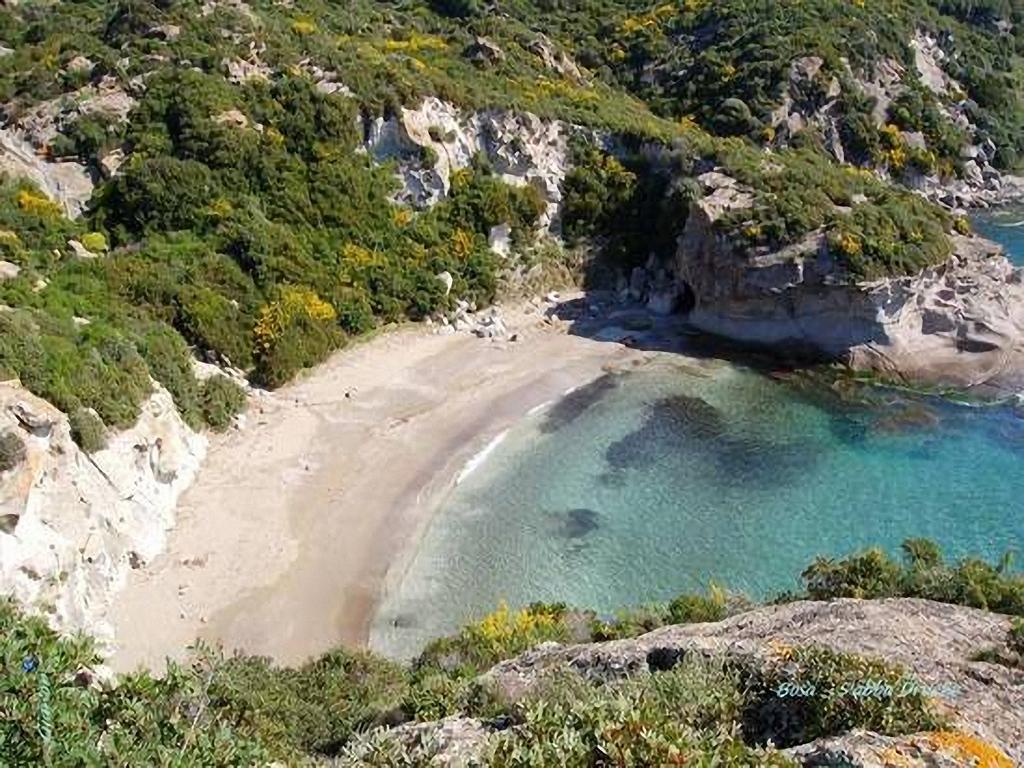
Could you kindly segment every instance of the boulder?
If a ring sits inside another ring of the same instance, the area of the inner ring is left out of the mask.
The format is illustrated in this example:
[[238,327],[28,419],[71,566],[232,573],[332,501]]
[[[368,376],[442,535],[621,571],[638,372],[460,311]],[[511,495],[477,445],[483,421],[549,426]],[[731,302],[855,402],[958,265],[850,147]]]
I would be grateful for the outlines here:
[[124,149],[119,147],[104,155],[99,161],[100,170],[106,179],[110,179],[117,175],[126,158]]
[[21,271],[18,265],[8,261],[0,260],[0,281],[9,280],[17,278]]
[[99,254],[89,250],[79,241],[75,239],[70,239],[67,244],[71,250],[75,259],[86,260],[98,258]]
[[91,175],[86,167],[76,162],[52,162],[38,153],[23,131],[10,128],[0,128],[0,172],[13,177],[28,179],[46,195],[61,205],[66,215],[72,218],[79,216],[92,195],[94,186]]
[[28,402],[24,400],[19,400],[8,407],[10,412],[24,430],[37,437],[48,437],[54,425],[54,419],[46,412],[35,408]]
[[641,301],[646,294],[648,279],[648,275],[645,268],[638,266],[631,271],[628,287],[629,297],[635,301]]
[[504,51],[495,43],[486,37],[478,36],[467,46],[463,53],[464,56],[478,66],[490,66],[505,60],[506,57]]
[[677,311],[679,300],[679,295],[677,287],[673,284],[669,284],[662,287],[654,288],[650,291],[646,304],[647,308],[652,314],[660,316],[667,316],[672,314]]
[[454,282],[454,278],[449,271],[443,271],[436,276],[439,281],[444,285],[444,293],[445,297],[449,296]]
[[984,177],[981,169],[975,160],[969,160],[962,165],[964,179],[970,184],[981,185],[984,183]]
[[583,73],[574,60],[565,52],[557,49],[550,39],[541,33],[527,44],[525,49],[537,56],[546,68],[561,76],[579,83],[585,80]]

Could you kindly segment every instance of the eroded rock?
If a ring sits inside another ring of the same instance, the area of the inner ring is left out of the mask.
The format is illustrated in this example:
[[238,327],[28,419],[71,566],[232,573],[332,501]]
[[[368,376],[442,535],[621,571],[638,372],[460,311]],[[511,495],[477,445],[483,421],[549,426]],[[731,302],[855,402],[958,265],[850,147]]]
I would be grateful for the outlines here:
[[725,214],[751,206],[752,195],[731,179],[715,172],[700,177],[707,195],[694,204],[677,251],[676,274],[681,292],[691,291],[696,300],[689,321],[701,330],[737,341],[772,348],[799,349],[828,358],[841,358],[858,368],[878,370],[892,377],[1003,392],[1024,383],[1024,272],[1013,267],[997,245],[978,237],[952,236],[954,253],[948,261],[912,276],[857,283],[848,276],[830,252],[823,232],[810,233],[804,240],[778,251],[740,249],[714,227]]
[[168,393],[159,387],[144,404],[135,426],[111,437],[105,450],[86,456],[72,441],[66,416],[15,383],[1,383],[0,388],[0,428],[18,428],[26,446],[26,461],[0,479],[0,516],[9,523],[0,528],[0,589],[31,609],[44,611],[58,628],[90,632],[103,641],[111,638],[105,614],[133,563],[147,561],[163,550],[178,496],[191,482],[206,451],[206,438],[193,432],[181,420]]

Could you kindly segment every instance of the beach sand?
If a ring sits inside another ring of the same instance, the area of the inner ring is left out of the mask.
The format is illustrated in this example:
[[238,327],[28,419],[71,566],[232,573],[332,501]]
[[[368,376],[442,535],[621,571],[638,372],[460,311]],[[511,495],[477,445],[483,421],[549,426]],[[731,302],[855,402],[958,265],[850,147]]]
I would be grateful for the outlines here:
[[162,669],[166,658],[181,658],[196,639],[294,664],[338,645],[363,646],[382,591],[400,575],[435,507],[467,463],[496,437],[532,409],[610,370],[638,364],[646,355],[621,345],[570,335],[564,322],[546,322],[541,308],[526,304],[504,311],[505,322],[518,341],[481,339],[466,333],[442,335],[425,326],[400,328],[340,353],[290,386],[254,399],[242,428],[212,440],[210,452],[194,486],[184,495],[166,552],[131,575],[111,614],[118,640],[109,664],[116,670]]

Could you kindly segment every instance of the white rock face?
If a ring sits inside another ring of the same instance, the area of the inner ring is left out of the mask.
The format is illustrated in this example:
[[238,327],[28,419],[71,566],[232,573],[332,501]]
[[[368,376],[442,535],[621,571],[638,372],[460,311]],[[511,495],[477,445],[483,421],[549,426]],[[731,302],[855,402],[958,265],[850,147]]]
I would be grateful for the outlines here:
[[39,155],[28,141],[18,132],[0,127],[0,171],[14,177],[25,178],[32,182],[42,191],[61,205],[68,216],[74,218],[82,212],[93,191],[93,182],[86,168],[76,162],[51,162]]
[[944,96],[949,90],[951,85],[959,86],[942,70],[941,63],[946,57],[936,40],[918,29],[910,43],[910,47],[914,54],[914,61],[921,83],[935,94]]
[[72,442],[67,417],[14,382],[0,383],[0,431],[11,429],[26,443],[26,460],[0,478],[0,570],[0,593],[9,593],[29,609],[42,610],[59,629],[81,629],[105,640],[112,634],[104,618],[114,596],[123,585],[128,570],[150,560],[164,548],[167,532],[173,525],[176,500],[191,483],[206,453],[207,439],[188,428],[180,418],[167,391],[157,386],[133,427],[111,437],[107,448],[89,457]]
[[[540,223],[544,228],[557,229],[562,198],[561,183],[569,167],[570,155],[568,145],[570,127],[559,121],[545,121],[530,113],[514,113],[495,110],[464,114],[455,106],[432,97],[427,99],[415,110],[403,109],[400,117],[388,119],[379,118],[369,126],[367,148],[378,161],[396,160],[402,185],[399,200],[417,207],[427,207],[444,198],[450,190],[452,172],[469,166],[478,152],[487,157],[495,173],[506,183],[519,186],[533,185],[546,203],[546,211]],[[429,150],[432,166],[423,162],[425,150]]]
[[681,289],[692,291],[696,303],[689,322],[707,332],[746,343],[793,350],[802,349],[832,358],[842,358],[855,367],[881,371],[890,376],[970,388],[1012,392],[1024,390],[1024,270],[1013,268],[998,245],[977,237],[953,236],[954,255],[946,262],[915,275],[864,283],[853,283],[830,255],[823,233],[812,233],[801,242],[775,252],[742,252],[714,229],[715,221],[729,211],[750,206],[750,194],[734,181],[718,172],[700,176],[708,194],[694,205],[677,251],[676,274]]

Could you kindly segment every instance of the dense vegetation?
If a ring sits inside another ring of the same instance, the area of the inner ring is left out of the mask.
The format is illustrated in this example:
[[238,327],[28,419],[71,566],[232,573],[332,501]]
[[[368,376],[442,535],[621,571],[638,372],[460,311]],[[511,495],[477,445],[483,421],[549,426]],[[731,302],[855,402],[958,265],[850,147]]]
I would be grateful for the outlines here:
[[[291,765],[339,755],[350,763],[369,765],[422,765],[429,759],[429,744],[408,750],[387,739],[387,729],[401,723],[431,720],[458,713],[480,717],[499,731],[490,761],[497,766],[595,765],[595,755],[617,756],[617,764],[639,766],[664,763],[750,765],[790,764],[764,745],[788,746],[860,726],[885,733],[911,733],[943,726],[923,692],[897,697],[843,696],[843,684],[871,680],[897,682],[906,672],[882,661],[840,654],[815,646],[780,648],[777,662],[687,658],[652,673],[603,683],[566,670],[555,673],[524,699],[512,701],[477,676],[494,664],[549,639],[566,642],[634,636],[666,623],[715,621],[752,605],[715,588],[707,595],[683,595],[672,602],[605,617],[559,605],[537,605],[515,610],[504,607],[449,638],[432,643],[412,665],[403,666],[365,652],[335,650],[298,668],[279,668],[266,659],[240,656],[228,658],[200,646],[186,665],[173,664],[161,679],[142,672],[112,682],[96,678],[97,653],[90,639],[58,636],[40,619],[23,616],[8,602],[0,606],[0,765],[114,765],[236,766],[279,760]],[[928,540],[907,541],[902,564],[875,550],[838,561],[818,560],[803,573],[806,591],[779,599],[918,596],[1024,615],[1024,579],[1002,563],[994,565],[971,559],[949,565]],[[1007,637],[1006,650],[978,649],[981,658],[1017,665],[1024,648],[1024,630],[1018,621]],[[822,696],[787,698],[785,683],[814,684]]]
[[[382,324],[447,310],[455,297],[483,304],[494,298],[506,264],[486,246],[490,227],[509,222],[520,259],[558,256],[557,249],[530,243],[541,203],[531,189],[510,188],[491,175],[485,161],[456,174],[447,200],[424,212],[396,204],[392,170],[360,149],[367,120],[434,95],[466,108],[514,108],[608,132],[609,141],[581,138],[574,150],[576,168],[565,181],[567,239],[597,245],[617,270],[670,254],[693,199],[702,192],[692,177],[717,165],[754,192],[754,207],[718,223],[740,246],[770,250],[820,231],[854,278],[909,272],[947,256],[950,218],[856,164],[898,176],[909,170],[955,175],[966,136],[950,110],[974,121],[974,144],[992,143],[1003,166],[1014,165],[1024,137],[1020,86],[1021,9],[1010,1],[888,0],[868,3],[814,0],[655,3],[645,0],[408,0],[247,4],[95,0],[54,4],[32,0],[0,9],[0,96],[8,123],[42,124],[49,156],[83,163],[102,179],[84,217],[73,222],[25,181],[5,180],[0,188],[0,258],[21,269],[16,278],[0,281],[0,339],[0,376],[15,376],[68,414],[81,445],[101,448],[107,431],[131,424],[154,379],[169,389],[188,424],[224,428],[243,400],[224,380],[196,381],[191,355],[244,370],[255,384],[276,387],[357,335]],[[836,165],[815,122],[793,136],[775,138],[772,114],[788,98],[807,111],[829,107],[854,165]],[[910,43],[917,31],[931,36],[943,50],[946,74],[960,84],[939,95],[918,83]],[[884,58],[905,68],[899,95],[876,123],[874,100],[860,89]],[[791,64],[809,55],[823,64],[792,94]],[[130,101],[126,117],[92,102],[112,88]],[[128,158],[113,178],[104,163],[115,148]],[[435,275],[446,271],[455,279],[450,296]],[[71,238],[99,258],[75,258]],[[922,134],[925,148],[906,142],[905,130]],[[664,152],[650,154],[650,140],[661,142]]]

